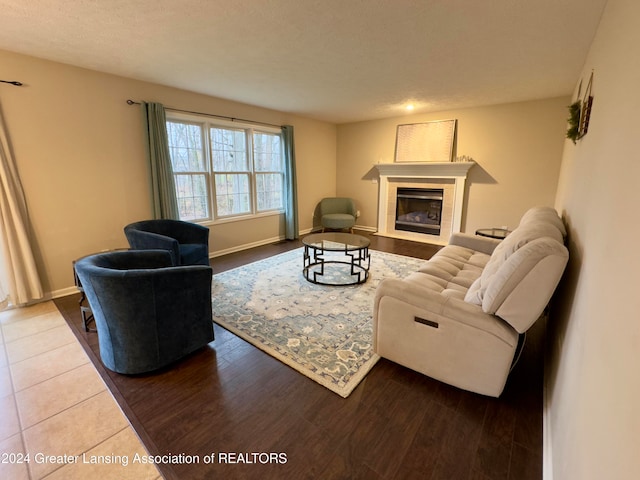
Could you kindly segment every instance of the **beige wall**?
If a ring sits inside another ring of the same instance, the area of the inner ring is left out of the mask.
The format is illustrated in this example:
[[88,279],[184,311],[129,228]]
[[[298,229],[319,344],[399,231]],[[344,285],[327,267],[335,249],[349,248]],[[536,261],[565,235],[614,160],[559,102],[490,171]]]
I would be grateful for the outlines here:
[[[335,194],[336,129],[334,125],[166,87],[82,69],[4,51],[0,51],[3,78],[19,80],[26,85],[21,88],[0,84],[0,97],[24,188],[33,227],[37,262],[46,293],[56,295],[73,291],[72,260],[88,253],[127,246],[122,230],[127,223],[151,217],[148,173],[144,145],[140,107],[126,105],[126,99],[156,101],[172,107],[273,123],[294,125],[296,148],[301,230],[310,229],[312,225],[310,212],[322,197]],[[285,232],[281,215],[261,219],[211,226],[211,249],[213,254],[280,239]]]
[[372,228],[377,227],[377,202],[378,186],[367,177],[375,163],[392,163],[394,159],[396,125],[454,118],[458,119],[457,154],[471,156],[478,164],[470,170],[468,182],[468,198],[463,219],[462,231],[473,232],[478,228],[504,225],[514,228],[522,213],[531,206],[540,204],[553,205],[555,196],[564,136],[566,129],[566,107],[571,99],[564,97],[544,100],[441,112],[433,114],[411,115],[382,120],[338,125],[338,154],[337,187],[338,195],[354,197],[361,214],[357,224]]
[[585,86],[592,69],[594,73],[593,93],[594,102],[588,134],[575,145],[566,141],[556,206],[563,214],[569,227],[570,262],[558,298],[558,307],[550,326],[552,348],[547,371],[547,434],[551,448],[547,461],[545,478],[559,480],[637,479],[640,474],[640,298],[638,240],[640,236],[637,209],[640,204],[640,160],[638,154],[638,112],[640,108],[640,65],[634,52],[640,47],[640,4],[635,0],[609,0],[581,76]]

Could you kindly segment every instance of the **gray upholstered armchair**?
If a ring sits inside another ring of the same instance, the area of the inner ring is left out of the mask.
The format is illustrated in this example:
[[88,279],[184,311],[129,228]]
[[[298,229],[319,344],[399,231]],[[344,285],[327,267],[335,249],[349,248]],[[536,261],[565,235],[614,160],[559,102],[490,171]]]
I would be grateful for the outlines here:
[[357,213],[354,201],[350,198],[344,198],[339,197],[335,198],[325,198],[320,201],[320,210],[322,230],[329,229],[348,229],[352,232],[356,221]]
[[171,254],[173,265],[209,265],[209,228],[197,224],[178,220],[159,219],[140,221],[127,225],[124,229],[125,235],[132,249],[140,250],[149,249],[159,249],[168,250]]
[[110,252],[88,256],[76,262],[75,268],[93,313],[97,329],[101,359],[106,367],[116,372],[126,374],[137,374],[155,370],[170,364],[204,346],[214,339],[212,316],[211,293],[212,267],[198,265],[173,267],[170,253],[165,250],[152,250],[138,251],[131,250]]

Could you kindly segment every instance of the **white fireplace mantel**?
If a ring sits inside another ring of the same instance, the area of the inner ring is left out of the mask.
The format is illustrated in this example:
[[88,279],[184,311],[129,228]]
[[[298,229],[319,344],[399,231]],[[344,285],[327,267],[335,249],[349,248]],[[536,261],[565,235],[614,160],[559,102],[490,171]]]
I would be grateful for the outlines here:
[[407,162],[405,163],[398,163],[376,164],[375,167],[378,171],[380,176],[389,176],[411,178],[456,178],[460,177],[466,179],[469,169],[474,166],[477,162],[427,162],[421,163],[415,162]]
[[[451,227],[451,232],[442,232],[441,238],[448,238],[452,232],[460,232],[462,221],[462,213],[465,191],[465,184],[469,170],[474,166],[476,162],[416,162],[375,164],[379,177],[378,233],[382,235],[397,236],[397,234],[393,234],[394,226],[388,224],[390,183],[408,181],[412,179],[447,179],[454,182],[454,197]],[[429,239],[424,241],[434,241]],[[443,243],[437,241],[434,243]]]

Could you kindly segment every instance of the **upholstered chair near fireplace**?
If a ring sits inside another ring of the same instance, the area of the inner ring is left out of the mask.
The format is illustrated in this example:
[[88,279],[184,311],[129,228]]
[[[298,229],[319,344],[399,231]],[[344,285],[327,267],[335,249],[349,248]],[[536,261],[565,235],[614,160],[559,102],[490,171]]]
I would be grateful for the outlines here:
[[353,232],[353,228],[356,222],[357,212],[353,199],[342,197],[336,197],[334,198],[324,198],[320,203],[321,226],[323,232],[327,229],[338,230],[349,229],[350,232]]

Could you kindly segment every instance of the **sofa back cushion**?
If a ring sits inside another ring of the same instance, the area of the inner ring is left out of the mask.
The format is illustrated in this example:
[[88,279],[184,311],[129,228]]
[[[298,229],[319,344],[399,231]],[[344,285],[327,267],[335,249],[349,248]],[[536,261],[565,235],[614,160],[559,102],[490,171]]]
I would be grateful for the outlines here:
[[540,315],[551,297],[559,281],[568,259],[568,252],[563,243],[564,226],[553,209],[551,211],[562,227],[561,231],[548,211],[537,210],[532,213],[527,212],[520,225],[495,249],[481,275],[471,286],[465,296],[465,301],[481,306],[485,313],[498,315],[510,324],[521,333],[527,330]]
[[543,206],[538,206],[530,209],[521,217],[520,226],[533,223],[545,223],[553,225],[559,230],[563,237],[566,236],[566,229],[562,220],[558,215],[554,208]]
[[555,226],[545,223],[533,223],[523,225],[518,227],[501,242],[494,250],[483,272],[483,276],[487,278],[496,272],[508,258],[526,244],[534,240],[547,237],[552,239],[562,244],[563,242],[563,237],[561,233]]

